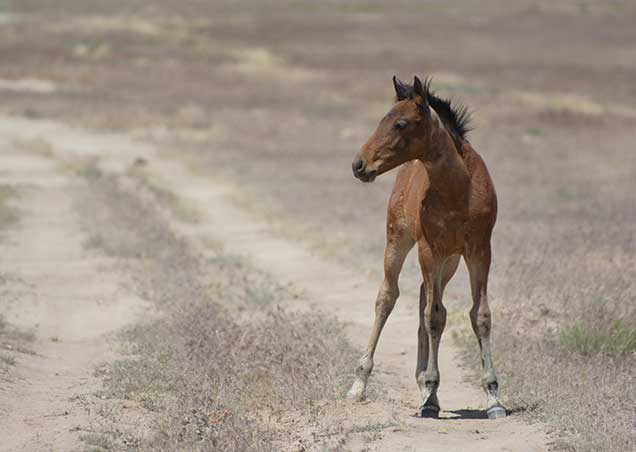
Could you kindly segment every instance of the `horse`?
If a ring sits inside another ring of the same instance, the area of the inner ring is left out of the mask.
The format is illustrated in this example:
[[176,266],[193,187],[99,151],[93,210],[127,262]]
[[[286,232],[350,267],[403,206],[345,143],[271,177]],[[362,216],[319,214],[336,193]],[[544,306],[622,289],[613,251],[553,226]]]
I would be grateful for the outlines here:
[[472,129],[470,113],[465,106],[453,105],[450,100],[439,97],[430,89],[431,79],[426,77],[423,84],[416,75],[411,86],[393,76],[395,98],[391,109],[380,121],[374,133],[355,156],[352,165],[353,175],[362,182],[371,182],[378,176],[400,166],[389,201],[386,226],[386,245],[384,257],[384,278],[375,303],[375,318],[368,345],[355,371],[355,379],[347,396],[362,401],[374,363],[373,359],[380,334],[399,297],[398,278],[407,255],[416,243],[423,282],[420,289],[418,343],[416,379],[423,401],[420,411],[422,417],[438,418],[440,409],[437,393],[440,382],[438,359],[440,340],[446,324],[446,310],[442,301],[444,289],[454,274],[462,256],[468,268],[473,302],[470,312],[471,325],[479,344],[483,371],[481,383],[487,397],[487,416],[494,419],[507,416],[500,399],[499,386],[492,359],[490,337],[492,325],[487,295],[487,286],[491,257],[491,237],[497,214],[497,199],[493,183],[484,161],[468,141],[467,134]]

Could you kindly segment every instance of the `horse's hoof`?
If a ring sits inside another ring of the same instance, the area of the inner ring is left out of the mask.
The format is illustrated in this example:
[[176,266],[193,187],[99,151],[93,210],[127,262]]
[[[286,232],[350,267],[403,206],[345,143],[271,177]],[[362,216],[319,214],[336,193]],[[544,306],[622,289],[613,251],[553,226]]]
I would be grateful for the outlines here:
[[487,414],[489,419],[495,419],[502,418],[506,417],[506,412],[504,408],[500,406],[493,406],[487,410]]
[[352,400],[358,402],[362,402],[365,398],[365,385],[362,381],[356,380],[350,389],[347,394],[347,399]]
[[423,405],[421,408],[421,417],[424,418],[432,418],[436,419],[439,418],[440,407],[439,407],[435,405]]

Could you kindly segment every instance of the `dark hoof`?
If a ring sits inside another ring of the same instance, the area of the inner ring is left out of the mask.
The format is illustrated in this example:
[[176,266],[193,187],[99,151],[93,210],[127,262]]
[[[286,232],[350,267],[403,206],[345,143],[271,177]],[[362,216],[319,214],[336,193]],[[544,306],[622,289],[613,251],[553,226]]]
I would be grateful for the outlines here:
[[433,405],[423,405],[421,408],[421,417],[424,418],[432,418],[436,419],[439,418],[440,407]]
[[494,406],[487,410],[487,414],[489,419],[495,419],[502,418],[506,417],[506,412],[504,408],[500,406]]

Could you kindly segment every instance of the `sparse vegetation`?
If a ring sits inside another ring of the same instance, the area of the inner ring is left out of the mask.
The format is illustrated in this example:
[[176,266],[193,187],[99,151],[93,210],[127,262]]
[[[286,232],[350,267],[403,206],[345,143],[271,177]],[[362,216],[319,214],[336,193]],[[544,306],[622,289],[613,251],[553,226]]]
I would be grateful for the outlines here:
[[134,178],[138,179],[144,183],[144,186],[152,192],[157,201],[164,205],[173,212],[180,219],[178,220],[188,223],[195,224],[200,221],[198,214],[194,208],[185,204],[172,192],[162,187],[161,181],[151,180],[146,172],[139,169],[133,169],[129,172]]
[[4,364],[4,366],[11,366],[15,365],[16,361],[15,357],[10,355],[2,354],[4,355],[0,355],[0,370]]
[[[569,233],[566,216],[551,219],[541,216],[546,228],[540,232],[527,227],[520,231],[535,234],[527,243],[500,247],[500,260],[496,268],[507,270],[491,292],[496,294],[499,310],[495,311],[494,336],[496,364],[501,373],[502,388],[509,408],[523,410],[524,416],[531,420],[542,420],[555,427],[555,449],[560,450],[595,451],[635,450],[636,434],[633,425],[636,397],[630,389],[636,382],[635,329],[636,313],[633,302],[636,292],[633,257],[623,251],[631,248],[632,233],[622,220],[610,225],[600,219],[578,227],[576,234]],[[619,216],[634,215],[619,204],[608,203],[606,198],[603,209]],[[591,197],[574,201],[579,209],[596,203]],[[536,243],[553,243],[549,249],[536,249]],[[476,367],[474,350],[466,355]],[[506,234],[517,235],[514,231],[505,230]]]
[[[636,400],[632,389],[636,383],[636,368],[633,357],[625,358],[614,358],[600,354],[586,356],[564,349],[554,340],[529,340],[516,334],[507,327],[498,336],[499,366],[502,376],[504,393],[507,397],[508,408],[519,410],[529,419],[541,419],[556,428],[552,435],[555,449],[586,452],[632,450],[636,447],[636,434],[633,423]],[[504,334],[509,337],[504,341]]]
[[[177,238],[151,206],[128,194],[113,177],[89,171],[90,200],[100,199],[100,214],[94,211],[94,202],[81,204],[88,230],[103,237],[91,245],[103,244],[106,252],[121,259],[134,270],[137,291],[157,303],[164,315],[160,319],[127,331],[125,337],[130,346],[129,357],[118,361],[105,371],[104,397],[139,401],[144,408],[158,414],[151,438],[130,442],[136,450],[222,450],[226,451],[275,450],[276,430],[271,430],[271,423],[262,420],[278,416],[285,410],[305,410],[308,401],[337,399],[343,396],[349,376],[349,364],[357,355],[344,338],[340,325],[319,313],[287,313],[276,305],[284,290],[260,274],[257,295],[249,287],[241,291],[227,289],[221,277],[237,282],[242,287],[254,282],[248,263],[226,258],[220,253],[205,261],[193,256],[185,243]],[[101,433],[106,439],[87,437],[88,444],[114,449],[125,448],[120,436],[105,428]],[[243,316],[236,306],[250,306],[250,318]]]
[[7,322],[1,314],[0,316],[0,351],[0,376],[8,371],[9,367],[14,366],[17,361],[17,354],[33,354],[33,352],[27,345],[35,339],[33,333],[19,329]]

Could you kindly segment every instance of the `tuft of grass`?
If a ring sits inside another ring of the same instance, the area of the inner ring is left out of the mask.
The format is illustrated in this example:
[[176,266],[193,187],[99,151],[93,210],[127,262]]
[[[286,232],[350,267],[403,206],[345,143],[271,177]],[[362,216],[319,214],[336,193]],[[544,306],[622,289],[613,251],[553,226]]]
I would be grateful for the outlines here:
[[0,229],[3,229],[17,222],[18,218],[17,210],[11,204],[11,200],[17,196],[16,190],[12,187],[7,185],[0,185]]
[[86,450],[89,452],[97,452],[110,451],[115,450],[115,445],[107,436],[96,433],[89,433],[80,435],[80,440],[90,447]]
[[164,187],[162,181],[151,178],[150,175],[139,168],[134,168],[129,171],[130,175],[138,179],[146,188],[150,190],[159,203],[165,206],[172,211],[179,221],[189,224],[198,224],[201,220],[197,211],[181,199],[174,193]]
[[559,344],[567,349],[575,351],[584,356],[590,356],[598,354],[602,354],[613,357],[621,357],[633,354],[636,350],[636,326],[629,326],[619,320],[613,322],[610,326],[605,328],[581,324],[577,324],[563,328],[560,332],[559,337]]
[[24,343],[31,342],[35,339],[34,333],[29,331],[25,331],[17,328],[8,323],[4,317],[0,314],[0,341],[4,346],[8,345],[12,348],[17,348]]
[[16,360],[14,356],[8,355],[0,355],[0,364],[3,364],[7,366],[13,366],[16,364]]
[[545,130],[543,128],[537,127],[531,127],[525,130],[528,135],[539,137],[539,136],[543,136],[545,134]]
[[304,0],[294,0],[289,2],[289,7],[306,12],[315,12],[332,13],[351,14],[378,13],[384,11],[385,7],[382,3],[369,1],[339,2],[316,2]]
[[18,148],[28,153],[50,158],[54,158],[54,149],[52,145],[48,140],[41,138],[33,138],[29,139],[18,139],[14,141],[14,145]]
[[27,347],[26,344],[34,340],[34,333],[23,331],[9,324],[1,314],[0,317],[0,349],[6,350],[7,352],[0,355],[0,371],[7,372],[9,367],[16,365],[16,353],[31,354],[35,353]]

